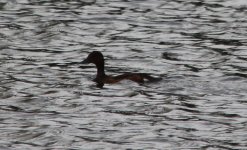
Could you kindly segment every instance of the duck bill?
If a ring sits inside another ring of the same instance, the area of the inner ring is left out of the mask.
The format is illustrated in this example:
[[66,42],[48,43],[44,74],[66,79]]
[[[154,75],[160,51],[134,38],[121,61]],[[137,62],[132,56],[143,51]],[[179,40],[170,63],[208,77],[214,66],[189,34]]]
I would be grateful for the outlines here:
[[81,63],[84,64],[89,64],[90,63],[88,59],[83,60]]

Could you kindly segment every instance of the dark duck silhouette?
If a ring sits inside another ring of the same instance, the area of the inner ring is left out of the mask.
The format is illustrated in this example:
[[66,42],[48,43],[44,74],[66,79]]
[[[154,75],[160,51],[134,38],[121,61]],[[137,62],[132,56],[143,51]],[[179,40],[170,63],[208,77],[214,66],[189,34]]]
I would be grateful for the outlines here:
[[111,84],[116,83],[122,80],[127,79],[133,81],[137,83],[144,83],[144,81],[145,79],[149,81],[158,81],[162,79],[160,78],[156,78],[149,75],[145,73],[125,73],[121,75],[113,76],[109,76],[105,74],[104,67],[104,58],[101,52],[97,51],[92,51],[84,61],[82,61],[83,64],[87,64],[91,63],[95,64],[97,69],[97,73],[96,77],[93,81],[97,83],[97,87],[102,88],[106,82],[106,84]]

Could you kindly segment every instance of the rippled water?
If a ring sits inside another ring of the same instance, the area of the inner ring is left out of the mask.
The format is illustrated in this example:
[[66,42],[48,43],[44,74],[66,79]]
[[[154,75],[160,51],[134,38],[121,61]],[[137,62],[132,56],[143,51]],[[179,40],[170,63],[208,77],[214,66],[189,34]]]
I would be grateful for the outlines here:
[[[0,5],[0,80],[0,149],[130,149],[247,149],[247,45],[247,0],[242,0],[174,0],[89,0],[85,1],[73,0],[67,1],[51,0],[1,0]],[[96,70],[93,65],[83,65],[78,63],[94,50],[102,51],[106,59],[106,70],[108,74],[117,74],[125,72],[139,72],[150,73],[163,78],[162,82],[141,85],[128,81],[113,85],[107,85],[102,89],[98,89],[92,81]]]

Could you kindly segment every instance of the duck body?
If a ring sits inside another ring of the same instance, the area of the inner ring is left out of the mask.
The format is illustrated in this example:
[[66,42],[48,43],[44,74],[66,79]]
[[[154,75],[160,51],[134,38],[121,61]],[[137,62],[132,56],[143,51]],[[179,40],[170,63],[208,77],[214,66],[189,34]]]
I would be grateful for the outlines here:
[[155,78],[145,73],[125,73],[121,75],[113,76],[106,75],[104,69],[104,58],[101,52],[97,51],[92,51],[88,56],[82,63],[86,64],[91,63],[95,64],[97,69],[97,73],[96,77],[93,81],[97,83],[97,87],[103,88],[104,84],[113,84],[121,81],[125,79],[133,81],[137,83],[144,83],[144,81],[145,79],[151,81],[161,80],[159,79],[161,78]]
[[137,83],[144,83],[144,81],[145,79],[150,80],[157,79],[155,78],[154,78],[146,74],[142,73],[125,73],[125,74],[114,76],[110,76],[106,75],[101,77],[96,77],[93,81],[97,83],[97,87],[103,87],[104,84],[112,84],[117,83],[121,81],[126,79],[129,80],[133,81]]

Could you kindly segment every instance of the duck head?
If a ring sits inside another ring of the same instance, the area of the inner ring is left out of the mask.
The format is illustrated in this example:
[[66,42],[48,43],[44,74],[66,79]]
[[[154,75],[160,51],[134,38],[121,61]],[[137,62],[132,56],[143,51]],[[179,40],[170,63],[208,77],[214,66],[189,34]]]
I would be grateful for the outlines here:
[[104,59],[102,53],[98,51],[94,51],[90,53],[87,58],[83,61],[82,62],[83,64],[87,64],[92,63],[96,65],[96,66],[100,66],[104,65]]

